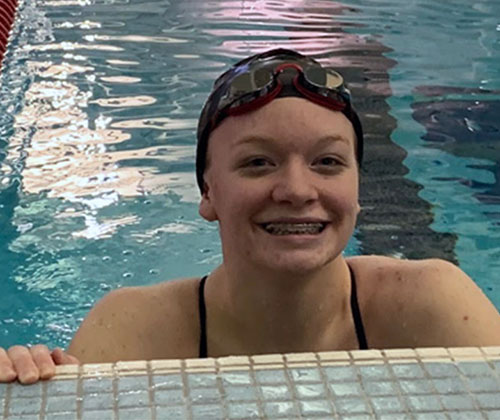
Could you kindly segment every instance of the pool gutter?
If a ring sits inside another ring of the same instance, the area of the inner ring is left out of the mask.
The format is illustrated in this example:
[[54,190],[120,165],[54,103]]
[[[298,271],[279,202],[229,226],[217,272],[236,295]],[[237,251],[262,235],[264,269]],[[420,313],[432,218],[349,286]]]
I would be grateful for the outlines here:
[[500,347],[478,348],[430,348],[263,355],[199,359],[120,362],[113,364],[96,364],[59,366],[54,379],[26,387],[17,383],[0,385],[0,399],[3,405],[3,419],[58,419],[178,419],[323,418],[348,419],[500,419]]

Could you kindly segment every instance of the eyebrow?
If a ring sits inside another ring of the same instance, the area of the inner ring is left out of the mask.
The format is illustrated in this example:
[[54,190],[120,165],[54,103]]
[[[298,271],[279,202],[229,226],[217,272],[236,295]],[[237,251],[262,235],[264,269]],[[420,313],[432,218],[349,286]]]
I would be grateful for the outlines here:
[[[271,137],[255,135],[249,135],[240,139],[236,142],[235,146],[246,145],[244,144],[254,143],[266,145],[267,144],[272,144],[276,142],[275,138]],[[329,143],[342,142],[350,146],[351,141],[345,137],[341,135],[335,134],[328,134],[316,140],[316,145],[322,146]]]
[[322,145],[328,143],[342,142],[348,145],[351,145],[351,141],[347,138],[341,135],[335,134],[330,134],[320,138],[317,142],[317,143]]

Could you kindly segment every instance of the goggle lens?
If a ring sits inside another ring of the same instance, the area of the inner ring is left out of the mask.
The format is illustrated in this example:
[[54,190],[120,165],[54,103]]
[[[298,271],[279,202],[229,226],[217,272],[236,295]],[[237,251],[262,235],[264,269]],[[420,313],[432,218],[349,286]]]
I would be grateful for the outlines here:
[[264,89],[268,85],[273,82],[273,74],[269,70],[265,69],[259,69],[252,72],[244,73],[239,75],[232,81],[230,89],[230,95],[235,96],[239,95],[246,94]]
[[342,76],[338,73],[331,70],[326,70],[320,67],[313,66],[309,66],[304,69],[304,76],[307,81],[315,86],[319,88],[325,88],[333,90],[340,88],[343,84],[343,80]]

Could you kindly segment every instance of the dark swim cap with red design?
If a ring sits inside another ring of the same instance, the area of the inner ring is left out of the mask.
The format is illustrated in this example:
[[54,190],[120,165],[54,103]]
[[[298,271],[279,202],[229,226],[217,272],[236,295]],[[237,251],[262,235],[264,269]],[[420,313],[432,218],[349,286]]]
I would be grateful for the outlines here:
[[228,116],[244,114],[263,106],[276,98],[293,96],[304,98],[335,111],[342,112],[352,124],[356,135],[356,158],[360,167],[363,155],[363,132],[360,120],[352,105],[350,92],[344,83],[343,77],[336,71],[322,66],[315,60],[292,50],[282,49],[275,49],[248,57],[238,62],[215,81],[213,88],[202,110],[199,120],[197,134],[196,170],[197,182],[202,194],[204,184],[203,177],[206,166],[206,157],[210,133]]

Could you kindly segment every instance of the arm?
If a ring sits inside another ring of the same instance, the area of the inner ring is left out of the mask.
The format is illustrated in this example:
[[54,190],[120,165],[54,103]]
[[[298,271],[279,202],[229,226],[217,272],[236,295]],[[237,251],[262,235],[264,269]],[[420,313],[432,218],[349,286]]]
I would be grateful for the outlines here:
[[410,274],[411,280],[403,292],[407,295],[405,300],[410,303],[406,316],[407,322],[407,329],[403,328],[400,332],[405,338],[410,347],[441,346],[445,347],[464,346],[487,346],[500,345],[500,314],[476,284],[460,269],[451,263],[442,260],[435,259],[415,262]]
[[141,300],[136,288],[123,288],[111,292],[98,302],[89,313],[80,326],[69,346],[68,353],[78,358],[83,363],[99,363],[114,362],[120,360],[130,360],[143,358],[140,352],[141,333],[137,333],[142,316],[138,311]]
[[79,359],[83,363],[101,363],[131,360],[146,360],[197,356],[197,306],[192,304],[195,300],[197,289],[198,279],[189,280],[185,279],[178,281],[170,281],[151,286],[121,288],[111,292],[95,305],[77,331],[70,345],[68,352]]

